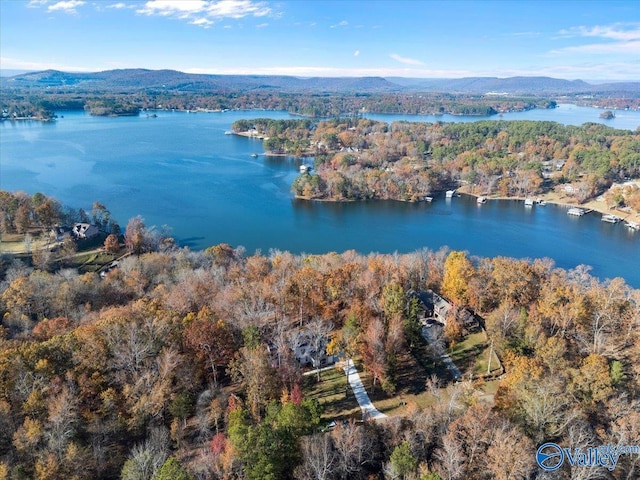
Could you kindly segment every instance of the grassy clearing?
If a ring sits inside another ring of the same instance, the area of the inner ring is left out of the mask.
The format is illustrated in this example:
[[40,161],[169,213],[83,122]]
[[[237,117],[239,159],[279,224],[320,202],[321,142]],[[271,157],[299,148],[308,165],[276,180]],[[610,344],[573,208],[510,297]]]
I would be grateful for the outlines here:
[[45,236],[32,233],[32,237],[29,246],[25,241],[25,234],[4,234],[0,235],[0,253],[5,253],[17,255],[18,254],[26,254],[30,252],[51,246],[49,239]]
[[[464,376],[470,374],[475,378],[488,375],[495,375],[500,373],[502,369],[500,362],[494,350],[490,349],[489,340],[485,330],[469,334],[460,342],[449,348],[447,352]],[[487,372],[489,361],[489,354],[491,354],[491,371]]]
[[304,376],[303,389],[306,397],[316,399],[324,408],[323,417],[332,420],[340,420],[352,418],[359,420],[361,419],[361,411],[349,384],[347,382],[346,376],[342,368],[338,367],[321,372],[321,381],[317,382],[315,375]]
[[0,253],[6,253],[21,258],[29,264],[31,263],[31,252],[47,248],[53,249],[54,268],[76,268],[80,273],[97,272],[120,256],[125,253],[124,248],[116,255],[104,251],[102,247],[107,234],[101,234],[91,239],[76,242],[77,253],[72,256],[60,259],[57,248],[46,235],[37,235],[32,233],[32,239],[29,245],[25,244],[25,234],[1,234],[0,239]]
[[[407,413],[416,408],[429,408],[447,396],[445,387],[453,380],[445,365],[434,359],[426,343],[414,347],[411,351],[402,352],[397,358],[396,391],[393,395],[386,394],[378,384],[374,387],[372,377],[365,371],[359,369],[361,378],[370,397],[377,409],[388,415],[399,415]],[[469,335],[462,341],[449,350],[449,354],[464,375],[473,374],[473,378],[480,379],[476,382],[479,392],[479,400],[492,403],[500,380],[485,380],[481,378],[487,375],[488,358],[491,353],[491,376],[499,374],[502,368],[495,351],[491,352],[489,341],[485,331],[481,331]],[[439,398],[427,389],[426,385],[431,376],[435,376],[440,382],[441,387],[438,391]]]
[[388,415],[401,415],[416,407],[425,408],[433,405],[437,400],[426,388],[427,381],[433,376],[437,377],[443,387],[452,380],[449,372],[441,361],[434,360],[425,341],[412,348],[398,355],[396,369],[396,392],[391,395],[386,394],[378,384],[374,389],[372,377],[365,371],[361,371],[360,375],[370,397],[377,409]]

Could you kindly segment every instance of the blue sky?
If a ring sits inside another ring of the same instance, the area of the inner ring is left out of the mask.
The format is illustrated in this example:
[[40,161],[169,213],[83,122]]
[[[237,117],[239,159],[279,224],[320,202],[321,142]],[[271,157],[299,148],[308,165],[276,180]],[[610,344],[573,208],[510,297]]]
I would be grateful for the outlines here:
[[272,1],[242,0],[152,0],[148,1],[88,0],[0,0],[0,69],[38,70],[52,68],[67,71],[97,71],[118,68],[173,69],[196,73],[247,74],[278,74],[302,76],[368,76],[442,77],[540,75],[571,79],[640,81],[640,3],[636,1],[596,0],[566,1],[453,1],[312,0]]

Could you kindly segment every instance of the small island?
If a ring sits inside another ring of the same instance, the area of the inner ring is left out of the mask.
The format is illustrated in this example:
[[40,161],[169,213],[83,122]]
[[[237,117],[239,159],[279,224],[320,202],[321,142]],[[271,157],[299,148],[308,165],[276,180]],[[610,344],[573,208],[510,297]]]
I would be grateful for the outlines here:
[[109,99],[103,99],[105,100],[88,101],[84,107],[85,110],[89,112],[93,116],[135,116],[139,115],[140,107],[131,103],[119,102]]
[[603,112],[598,116],[602,119],[606,119],[607,120],[615,118],[615,114],[610,110],[607,110]]

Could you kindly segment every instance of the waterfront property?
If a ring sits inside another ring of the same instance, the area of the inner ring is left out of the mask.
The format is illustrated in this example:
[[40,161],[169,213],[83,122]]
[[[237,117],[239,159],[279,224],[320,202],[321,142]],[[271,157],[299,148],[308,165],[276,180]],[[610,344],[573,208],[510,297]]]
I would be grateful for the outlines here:
[[621,220],[620,217],[617,216],[612,214],[606,214],[602,215],[601,221],[615,224]]
[[636,231],[640,230],[640,223],[635,222],[631,221],[627,221],[626,223],[627,227],[631,230]]
[[[191,115],[161,111],[153,122],[141,117],[92,117],[83,112],[60,112],[64,117],[48,125],[37,121],[0,125],[0,188],[8,191],[27,190],[31,195],[39,191],[54,197],[64,205],[90,210],[95,199],[108,205],[114,219],[124,226],[130,218],[142,214],[148,227],[168,225],[178,245],[200,250],[223,242],[235,246],[244,246],[249,254],[260,248],[264,253],[272,249],[311,254],[352,250],[360,252],[405,253],[427,248],[434,251],[444,246],[482,257],[552,258],[558,267],[570,269],[582,264],[593,266],[592,274],[600,278],[623,277],[631,286],[640,287],[640,268],[628,259],[637,257],[640,235],[629,228],[603,228],[599,215],[581,217],[580,221],[567,222],[567,207],[554,205],[523,211],[522,201],[493,199],[477,209],[476,198],[463,195],[454,201],[440,202],[436,192],[429,193],[434,202],[365,201],[340,203],[307,201],[292,198],[291,184],[299,175],[300,161],[292,158],[263,156],[252,160],[251,153],[262,153],[258,140],[224,133],[234,121],[262,116],[278,119],[297,118],[281,112],[248,111]],[[636,217],[625,217],[625,221],[639,222]]]
[[445,298],[431,290],[417,292],[413,291],[408,293],[408,297],[418,299],[421,313],[420,321],[424,325],[428,325],[430,321],[434,320],[442,325],[446,325],[449,318],[454,315],[457,320],[460,321],[465,328],[472,330],[478,327],[479,322],[474,313],[467,308],[459,308],[455,306]]
[[98,227],[94,225],[87,223],[75,223],[71,231],[74,236],[78,239],[89,239],[95,237],[100,234]]

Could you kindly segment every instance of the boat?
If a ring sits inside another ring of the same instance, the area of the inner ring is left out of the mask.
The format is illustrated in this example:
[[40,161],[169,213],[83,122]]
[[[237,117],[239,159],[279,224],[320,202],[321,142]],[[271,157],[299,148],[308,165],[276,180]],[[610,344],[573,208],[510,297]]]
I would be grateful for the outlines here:
[[307,173],[310,169],[310,167],[306,165],[300,165],[299,169],[300,173]]
[[446,198],[452,198],[454,196],[455,192],[455,190],[449,190],[447,191],[446,192]]
[[603,214],[601,220],[601,221],[615,224],[616,223],[621,220],[618,216],[610,214]]
[[252,155],[251,153],[251,157],[256,158],[258,157],[258,154],[257,153],[253,153]]
[[482,204],[486,203],[487,200],[486,197],[482,196],[480,196],[477,198],[477,202],[478,204]]
[[546,205],[546,201],[542,199],[537,199],[536,204],[541,206],[545,206]]
[[627,221],[626,224],[627,227],[631,230],[637,231],[640,230],[640,223],[633,222],[631,221]]
[[525,208],[526,207],[532,207],[534,203],[532,199],[528,198],[524,201]]
[[567,212],[568,215],[577,216],[582,216],[585,214],[585,210],[577,207],[571,207],[573,208],[569,208],[569,210]]
[[226,135],[232,135],[233,133],[234,132],[228,130],[223,133]]
[[431,202],[433,201],[433,197],[429,196],[425,196],[424,199],[425,201],[430,203]]

